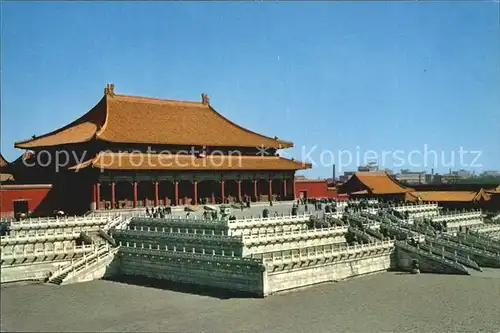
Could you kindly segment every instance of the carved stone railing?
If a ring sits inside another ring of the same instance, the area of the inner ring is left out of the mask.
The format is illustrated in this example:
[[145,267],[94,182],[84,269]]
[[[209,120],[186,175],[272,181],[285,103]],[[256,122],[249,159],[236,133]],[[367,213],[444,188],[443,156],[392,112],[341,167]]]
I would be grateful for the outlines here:
[[247,257],[243,257],[223,254],[215,254],[215,252],[209,253],[200,253],[185,251],[186,250],[180,251],[175,248],[165,246],[163,247],[159,246],[150,248],[127,246],[127,244],[122,244],[119,252],[152,255],[159,255],[169,257],[182,258],[194,260],[201,260],[225,263],[244,264],[254,264],[262,265],[262,259]]
[[393,210],[400,212],[406,212],[406,211],[410,212],[414,212],[435,211],[439,211],[439,207],[437,203],[426,203],[428,204],[407,205],[400,205],[392,207]]
[[123,237],[139,237],[167,239],[196,240],[201,242],[205,241],[232,242],[237,242],[241,243],[241,236],[232,236],[211,234],[207,234],[199,233],[200,234],[191,233],[177,232],[173,227],[171,232],[168,228],[161,228],[163,229],[156,230],[152,229],[148,230],[133,229],[121,230],[116,230],[112,232],[112,236],[119,239]]
[[76,239],[80,236],[80,232],[67,232],[54,229],[49,229],[44,232],[38,232],[34,235],[26,234],[17,235],[1,236],[0,243],[2,246],[6,245],[10,245],[22,243],[41,243],[59,241]]
[[19,221],[15,221],[11,222],[10,228],[11,230],[28,229],[53,228],[67,228],[83,226],[101,226],[107,224],[110,218],[106,216],[102,216],[100,217],[68,217],[53,219],[28,219]]
[[391,251],[394,247],[394,241],[385,241],[374,243],[342,247],[325,247],[324,250],[315,248],[312,251],[307,248],[302,249],[297,253],[283,254],[290,251],[283,251],[271,253],[271,254],[262,258],[263,262],[268,266],[284,265],[307,260],[324,260],[341,257],[351,258],[363,253]]
[[85,253],[94,251],[94,245],[81,245],[83,246],[63,247],[62,249],[58,248],[54,249],[31,249],[33,250],[26,249],[21,252],[15,252],[9,253],[11,252],[2,251],[1,256],[1,260],[9,260],[27,257],[50,256],[54,255],[67,254],[74,254]]
[[183,216],[169,216],[165,218],[138,217],[134,217],[131,219],[131,223],[157,224],[174,225],[185,224],[193,227],[198,226],[205,226],[208,228],[211,226],[218,227],[222,227],[226,226],[227,222],[223,220],[218,220],[202,219],[194,217],[192,218],[186,218]]
[[319,229],[304,230],[269,233],[261,233],[241,236],[245,245],[254,244],[274,242],[288,242],[292,240],[310,239],[317,238],[325,238],[338,236],[343,235],[347,232],[348,228],[347,226],[342,226],[338,227],[335,227]]
[[274,225],[293,224],[307,222],[310,218],[310,214],[303,214],[299,215],[287,215],[275,216],[266,218],[258,217],[245,218],[234,220],[229,220],[225,222],[230,229],[243,228],[259,227],[264,226]]
[[482,212],[479,210],[480,211],[466,212],[461,213],[445,214],[434,217],[432,217],[432,222],[447,222],[462,221],[474,219],[478,219],[482,220],[483,219]]
[[304,225],[300,224],[291,224],[279,225],[273,224],[275,225],[256,227],[230,229],[228,230],[229,234],[233,236],[246,235],[261,234],[266,232],[271,233],[283,232],[294,231],[305,230],[309,228],[305,223]]

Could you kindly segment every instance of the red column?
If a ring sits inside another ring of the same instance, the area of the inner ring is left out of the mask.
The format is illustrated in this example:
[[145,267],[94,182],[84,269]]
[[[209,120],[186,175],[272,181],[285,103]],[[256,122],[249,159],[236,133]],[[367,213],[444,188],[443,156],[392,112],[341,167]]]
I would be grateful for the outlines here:
[[137,192],[137,182],[133,182],[133,207],[136,208],[137,206],[138,197]]
[[269,179],[269,184],[268,182],[269,186],[268,190],[269,194],[268,192],[268,198],[270,202],[272,199],[272,181],[273,180]]
[[257,180],[255,180],[253,181],[254,185],[254,195],[255,201],[258,201],[257,185]]
[[174,184],[174,198],[175,196],[174,201],[176,206],[179,205],[178,188],[178,181],[175,181]]
[[92,196],[91,205],[91,209],[95,210],[96,208],[96,200],[97,186],[98,185],[94,184],[92,186]]
[[282,200],[285,200],[287,196],[287,181],[285,180],[283,180],[283,196]]
[[113,181],[111,184],[111,209],[114,209],[115,207],[115,184]]
[[222,203],[225,203],[224,198],[225,198],[224,187],[225,187],[224,185],[225,183],[223,179],[221,182],[221,191]]
[[242,200],[241,195],[241,180],[237,180],[238,190],[238,201],[242,202],[240,201],[242,201],[241,198]]
[[159,205],[159,198],[158,183],[156,180],[154,183],[154,203],[157,208]]
[[198,204],[197,199],[198,201],[198,196],[197,181],[195,181],[193,182],[194,196],[194,205],[197,205]]
[[99,210],[100,208],[100,183],[97,183],[96,186],[96,210]]
[[298,198],[296,196],[296,182],[294,178],[293,180],[293,191],[292,195],[293,193],[293,197],[294,199]]

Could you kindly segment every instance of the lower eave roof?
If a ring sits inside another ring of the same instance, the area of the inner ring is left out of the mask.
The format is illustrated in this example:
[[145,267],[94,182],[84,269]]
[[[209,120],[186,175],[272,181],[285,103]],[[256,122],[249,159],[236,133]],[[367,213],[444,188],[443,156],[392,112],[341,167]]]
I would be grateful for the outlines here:
[[286,170],[290,171],[311,168],[311,164],[301,162],[276,156],[267,157],[257,156],[226,156],[216,155],[204,157],[198,157],[191,155],[186,155],[127,153],[107,153],[101,152],[94,158],[74,166],[69,169],[74,170],[79,170],[85,168],[96,168],[106,170],[263,170]]

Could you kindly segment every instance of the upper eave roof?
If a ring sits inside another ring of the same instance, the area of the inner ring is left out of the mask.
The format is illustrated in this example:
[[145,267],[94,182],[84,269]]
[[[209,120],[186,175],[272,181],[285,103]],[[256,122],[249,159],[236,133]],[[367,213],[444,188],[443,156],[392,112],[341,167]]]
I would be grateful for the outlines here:
[[287,148],[292,147],[293,143],[265,136],[249,130],[234,123],[221,115],[206,102],[195,102],[179,101],[114,94],[112,90],[107,90],[103,99],[89,112],[77,120],[57,130],[39,137],[16,143],[16,147],[26,149],[86,142],[93,138],[104,141],[116,143],[129,143],[206,146],[233,147],[252,147]]

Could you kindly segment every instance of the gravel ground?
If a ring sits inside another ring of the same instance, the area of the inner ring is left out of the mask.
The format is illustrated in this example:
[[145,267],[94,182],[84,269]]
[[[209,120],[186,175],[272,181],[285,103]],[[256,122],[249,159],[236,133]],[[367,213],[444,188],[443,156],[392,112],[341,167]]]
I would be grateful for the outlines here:
[[400,332],[500,332],[500,274],[490,273],[480,276],[413,275],[394,272],[387,272],[276,295],[264,299],[246,298],[234,298],[224,299],[108,281],[97,281],[65,286],[41,285],[20,285],[1,286],[1,310],[2,330],[9,331],[142,331],[165,332],[169,331],[216,332],[377,332],[385,331]]

